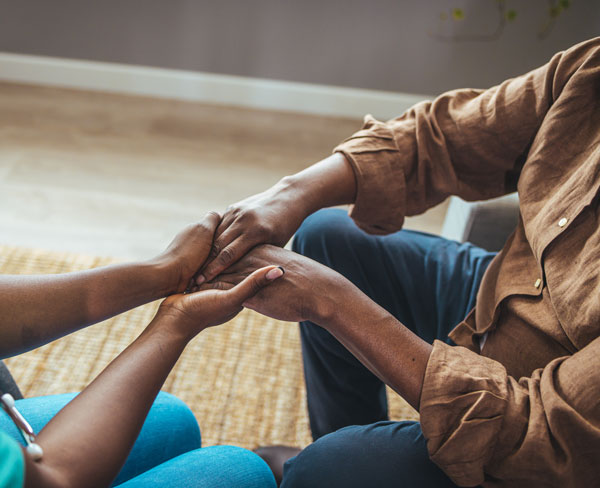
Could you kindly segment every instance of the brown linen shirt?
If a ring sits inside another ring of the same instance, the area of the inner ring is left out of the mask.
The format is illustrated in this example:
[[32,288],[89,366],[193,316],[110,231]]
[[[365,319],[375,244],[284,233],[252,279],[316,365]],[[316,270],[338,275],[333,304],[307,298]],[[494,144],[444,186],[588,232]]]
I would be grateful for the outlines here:
[[[357,176],[357,198],[350,214],[360,227],[371,233],[389,233],[402,227],[404,216],[419,214],[453,194],[468,200],[488,199],[519,190],[521,222],[484,275],[474,310],[450,333],[456,348],[436,340],[426,371],[420,404],[421,422],[431,458],[459,485],[589,487],[600,485],[600,211],[598,197],[600,186],[600,37],[555,55],[547,65],[487,90],[466,89],[447,92],[431,102],[419,103],[400,117],[384,123],[367,116],[363,128],[335,149],[346,155]],[[483,352],[479,350],[479,337],[488,332]]]

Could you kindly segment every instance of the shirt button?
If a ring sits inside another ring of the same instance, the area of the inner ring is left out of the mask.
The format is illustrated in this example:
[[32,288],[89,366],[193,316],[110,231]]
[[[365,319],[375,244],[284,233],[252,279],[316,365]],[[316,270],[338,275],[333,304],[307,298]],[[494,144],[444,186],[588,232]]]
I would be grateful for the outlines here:
[[538,288],[540,287],[542,280],[538,278],[535,282],[534,286],[536,287],[534,288]]
[[558,222],[558,226],[562,228],[563,227],[567,224],[568,220],[569,219],[562,217]]

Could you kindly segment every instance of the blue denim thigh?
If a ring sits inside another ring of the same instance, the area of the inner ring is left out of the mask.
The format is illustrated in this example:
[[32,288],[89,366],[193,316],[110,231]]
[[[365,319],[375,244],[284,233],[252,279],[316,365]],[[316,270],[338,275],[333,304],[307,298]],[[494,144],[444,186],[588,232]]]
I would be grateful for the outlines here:
[[[296,235],[293,245],[295,251],[313,259],[341,273],[407,327],[428,342],[439,339],[452,344],[448,336],[449,331],[462,320],[474,305],[481,278],[494,254],[467,243],[463,244],[420,232],[401,231],[385,236],[369,235],[357,227],[343,210],[327,209],[315,213],[305,220]],[[388,419],[388,408],[384,384],[366,368],[326,330],[310,322],[302,322],[300,328],[309,417],[314,440],[348,425],[365,425]]]
[[342,209],[325,209],[317,212],[307,218],[297,232],[293,244],[293,250],[338,271],[411,330],[431,344],[435,338],[451,343],[447,336],[454,326],[462,321],[475,304],[477,292],[484,273],[495,254],[468,243],[460,243],[427,233],[405,230],[387,235],[370,235],[358,228]]
[[426,446],[426,442],[418,422],[407,421],[401,422],[384,421],[368,425],[346,427],[328,435],[323,436],[285,464],[282,488],[298,488],[302,487],[321,488],[362,488],[366,487],[421,488],[444,488],[457,486],[430,460]]
[[196,488],[275,488],[276,484],[272,474],[266,463],[254,453],[238,447],[226,446],[214,446],[191,451],[170,460],[122,484],[119,488],[177,487]]

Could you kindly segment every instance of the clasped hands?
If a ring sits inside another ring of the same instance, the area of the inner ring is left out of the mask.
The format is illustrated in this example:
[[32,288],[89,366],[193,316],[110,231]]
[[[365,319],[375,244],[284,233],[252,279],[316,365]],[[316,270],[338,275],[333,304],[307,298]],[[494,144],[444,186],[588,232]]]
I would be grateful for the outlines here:
[[178,330],[192,337],[205,328],[229,321],[245,307],[276,319],[295,322],[306,320],[316,321],[332,313],[335,308],[335,299],[331,290],[349,284],[341,275],[310,259],[281,248],[288,241],[307,215],[302,209],[292,210],[282,198],[270,195],[269,190],[228,208],[223,217],[211,211],[197,224],[189,226],[177,235],[166,251],[156,259],[169,270],[172,293],[162,304],[157,316],[173,318]]

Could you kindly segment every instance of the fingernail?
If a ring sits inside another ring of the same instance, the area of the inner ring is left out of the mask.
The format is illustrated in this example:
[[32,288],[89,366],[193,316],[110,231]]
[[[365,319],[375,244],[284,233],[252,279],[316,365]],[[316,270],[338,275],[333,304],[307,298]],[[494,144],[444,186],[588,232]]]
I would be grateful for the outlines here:
[[274,280],[280,277],[284,274],[284,271],[282,267],[276,267],[267,272],[266,277],[269,280]]
[[199,285],[200,285],[206,281],[206,277],[205,279],[204,275],[199,275],[196,279],[196,284]]

